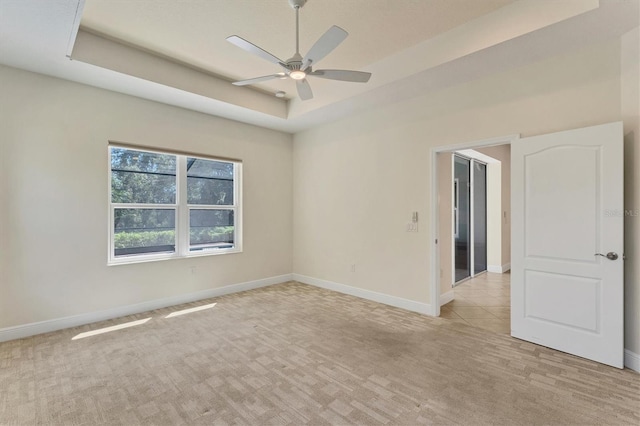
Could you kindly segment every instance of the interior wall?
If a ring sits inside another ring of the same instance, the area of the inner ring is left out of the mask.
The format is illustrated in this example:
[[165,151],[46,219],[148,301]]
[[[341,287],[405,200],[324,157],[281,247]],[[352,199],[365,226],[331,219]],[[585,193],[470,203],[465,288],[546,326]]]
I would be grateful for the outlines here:
[[[424,303],[431,303],[429,294],[431,243],[430,236],[431,148],[519,133],[524,137],[620,120],[620,42],[616,40],[570,54],[547,59],[524,67],[379,108],[296,134],[294,138],[294,273]],[[419,211],[420,225],[418,233],[405,232],[405,224],[413,210]],[[354,263],[356,267],[353,273],[348,266]]]
[[511,146],[507,144],[475,149],[477,151],[496,159],[501,162],[501,220],[501,259],[499,264],[504,272],[510,269],[511,245],[511,150]]
[[[7,162],[7,154],[5,150],[4,138],[0,138],[0,295],[3,288],[3,281],[6,277],[6,269],[5,265],[9,250],[8,241],[8,205],[5,201],[7,198],[8,187]],[[0,324],[2,324],[7,302],[0,296]],[[0,112],[0,124],[2,121],[2,115]]]
[[[291,135],[193,112],[120,94],[10,68],[0,66],[0,122],[1,176],[0,221],[3,267],[0,283],[0,328],[103,310],[291,273],[292,267],[292,139]],[[125,142],[157,148],[168,148],[243,160],[244,253],[111,266],[107,266],[108,198],[108,159],[107,144],[108,140]]]
[[625,145],[625,212],[625,270],[625,347],[636,354],[640,354],[640,247],[640,181],[640,33],[640,29],[637,28],[621,37],[621,94],[622,114],[624,121]]
[[502,166],[500,162],[487,163],[487,271],[496,270],[498,265],[502,265],[502,205]]
[[452,273],[453,255],[452,257],[453,244],[453,240],[451,236],[453,223],[452,212],[453,205],[452,192],[452,185],[453,175],[452,164],[453,154],[449,152],[437,153],[438,183],[438,201],[439,223],[439,241],[438,241],[440,265],[440,294],[444,294],[452,290],[453,278]]

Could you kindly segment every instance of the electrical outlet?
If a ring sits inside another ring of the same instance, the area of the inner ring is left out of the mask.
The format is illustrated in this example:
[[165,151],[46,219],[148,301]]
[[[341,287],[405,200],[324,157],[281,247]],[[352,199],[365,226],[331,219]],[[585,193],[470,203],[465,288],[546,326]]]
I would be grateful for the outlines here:
[[190,269],[192,275],[195,275],[197,271],[197,267],[195,266],[191,266]]
[[418,232],[418,224],[416,223],[407,223],[406,228],[406,232]]
[[356,271],[356,266],[355,264],[351,264],[350,267],[350,271],[353,273],[357,272]]

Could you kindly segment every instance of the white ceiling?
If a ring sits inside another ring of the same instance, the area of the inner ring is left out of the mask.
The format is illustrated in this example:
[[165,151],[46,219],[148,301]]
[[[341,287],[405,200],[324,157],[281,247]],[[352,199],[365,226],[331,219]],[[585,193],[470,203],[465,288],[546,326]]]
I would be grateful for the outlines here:
[[[228,78],[236,80],[271,74],[281,71],[279,67],[256,57],[227,42],[224,38],[235,34],[254,43],[283,60],[290,58],[295,52],[295,12],[286,0],[218,0],[178,2],[174,0],[136,1],[86,0],[81,23],[83,28],[132,44]],[[512,2],[514,0],[427,0],[409,1],[387,0],[310,0],[300,11],[300,50],[303,55],[323,33],[335,24],[347,30],[350,34],[346,41],[322,61],[322,68],[358,69],[379,61],[398,51],[412,46]],[[259,85],[269,91],[286,90],[291,97],[295,95],[295,86],[291,80],[277,80]]]
[[283,59],[290,57],[295,49],[295,14],[285,0],[56,0],[0,0],[0,63],[215,115],[288,132],[295,132],[376,106],[428,93],[492,73],[501,72],[553,55],[563,54],[590,44],[617,37],[636,26],[640,20],[639,0],[312,0],[301,10],[301,50],[303,54],[332,25],[339,25],[351,34],[344,42],[321,62],[321,68],[355,69],[372,72],[374,77],[366,85],[316,79],[310,80],[316,97],[303,103],[297,98],[281,100],[269,94],[284,89],[290,96],[296,93],[290,81],[275,80],[256,89],[231,86],[230,81],[279,72],[276,66],[253,56],[225,41],[226,35],[237,34]]

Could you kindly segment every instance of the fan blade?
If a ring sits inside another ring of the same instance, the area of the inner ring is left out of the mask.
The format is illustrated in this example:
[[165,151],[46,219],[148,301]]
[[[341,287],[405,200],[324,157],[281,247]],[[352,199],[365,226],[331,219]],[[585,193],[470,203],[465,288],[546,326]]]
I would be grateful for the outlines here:
[[286,76],[284,73],[279,73],[277,74],[271,75],[253,78],[239,81],[236,81],[232,83],[233,85],[240,86],[248,85],[264,81],[272,80],[273,79],[282,78]]
[[240,37],[235,35],[226,38],[226,40],[248,52],[258,56],[270,62],[281,65],[282,61],[278,58],[270,53]]
[[308,100],[313,98],[313,94],[310,86],[307,80],[303,79],[304,80],[297,80],[296,83],[298,93],[302,101],[307,100]]
[[365,72],[346,70],[317,70],[307,74],[310,76],[334,80],[339,80],[343,81],[364,83],[368,82],[371,76],[371,73]]
[[321,36],[312,47],[302,61],[302,71],[312,64],[315,66],[318,62],[337,47],[349,35],[346,31],[337,26],[333,26]]

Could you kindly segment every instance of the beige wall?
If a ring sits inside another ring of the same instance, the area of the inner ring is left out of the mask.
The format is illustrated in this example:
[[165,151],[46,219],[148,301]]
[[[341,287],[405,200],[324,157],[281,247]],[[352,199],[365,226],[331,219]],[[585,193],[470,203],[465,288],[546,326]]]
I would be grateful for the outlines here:
[[[380,108],[297,134],[294,139],[294,272],[300,274],[430,304],[429,296],[431,243],[429,239],[430,205],[431,147],[468,142],[517,133],[524,137],[620,120],[620,44],[617,40],[605,44],[595,45],[573,54],[549,59],[518,69]],[[405,233],[405,224],[412,210],[420,212],[420,233]],[[356,272],[349,272],[349,263],[357,263]]]
[[[0,328],[92,312],[244,282],[291,273],[292,217],[292,136],[285,134],[56,79],[0,66],[0,139],[1,159],[0,230],[3,267],[0,271]],[[121,141],[159,148],[167,147],[194,152],[242,159],[244,164],[244,253],[107,267],[107,200],[107,140]]]
[[626,257],[625,266],[625,347],[636,354],[640,354],[640,247],[640,169],[640,29],[637,28],[623,36],[621,46],[621,88],[622,114],[624,121],[625,145],[625,253]]
[[[0,137],[0,324],[3,324],[3,320],[7,309],[8,300],[2,296],[3,286],[3,281],[6,277],[6,268],[5,264],[9,253],[8,236],[8,205],[6,201],[9,187],[7,171],[8,167],[8,161],[5,146],[4,138]],[[0,133],[3,126],[3,119],[4,111],[0,108]],[[0,80],[0,87],[2,87],[2,83]]]
[[502,228],[503,224],[502,191],[502,166],[500,162],[493,162],[487,164],[487,240],[487,269],[496,271],[501,270],[502,260]]
[[500,161],[500,181],[501,189],[500,200],[501,204],[500,225],[500,254],[501,258],[497,266],[510,267],[511,251],[511,149],[510,145],[499,145],[494,147],[476,148],[477,151],[496,159]]

